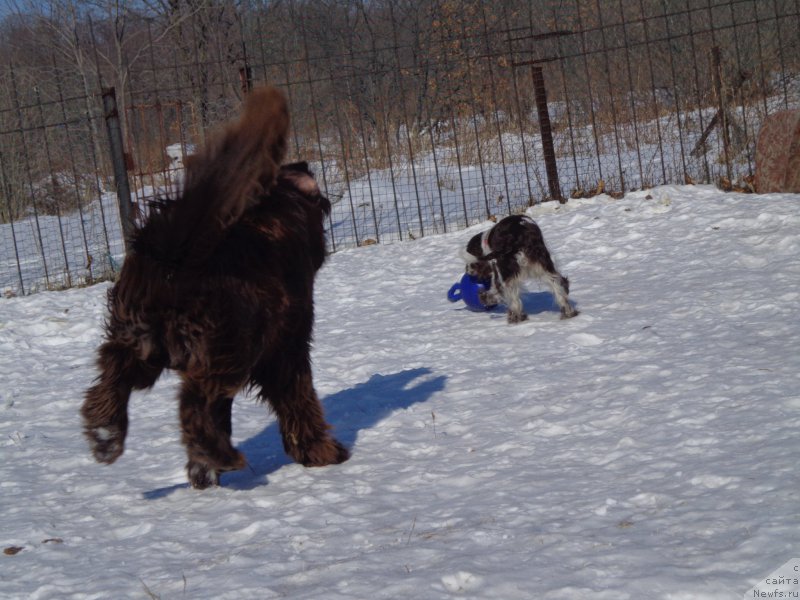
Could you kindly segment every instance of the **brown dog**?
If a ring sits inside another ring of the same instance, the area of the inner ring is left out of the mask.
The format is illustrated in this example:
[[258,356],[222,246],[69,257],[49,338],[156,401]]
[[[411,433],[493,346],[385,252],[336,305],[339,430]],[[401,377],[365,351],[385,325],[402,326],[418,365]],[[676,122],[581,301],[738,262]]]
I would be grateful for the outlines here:
[[182,382],[179,398],[182,439],[188,453],[187,476],[196,489],[219,483],[219,473],[244,467],[246,458],[231,445],[231,408],[235,394],[251,385],[276,413],[286,453],[306,467],[341,463],[349,457],[348,450],[331,436],[313,385],[309,354],[313,322],[313,287],[315,274],[326,258],[323,219],[331,210],[304,162],[278,168],[284,158],[289,121],[286,99],[276,88],[263,88],[249,94],[240,120],[232,124],[188,162],[184,188],[177,200],[161,203],[135,235],[118,281],[109,292],[105,340],[98,350],[99,377],[86,394],[82,410],[85,432],[97,461],[112,464],[123,452],[128,423],[127,406],[131,391],[152,387],[165,367],[179,372]]

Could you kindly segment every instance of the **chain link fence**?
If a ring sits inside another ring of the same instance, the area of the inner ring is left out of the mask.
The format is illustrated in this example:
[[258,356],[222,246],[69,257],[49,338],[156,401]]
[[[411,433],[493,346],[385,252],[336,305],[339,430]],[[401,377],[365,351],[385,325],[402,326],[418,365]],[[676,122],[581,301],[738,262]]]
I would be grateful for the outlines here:
[[[127,12],[105,21],[96,15],[77,23],[71,62],[54,49],[49,57],[16,56],[0,73],[0,209],[0,289],[7,295],[81,284],[112,276],[125,256],[117,197],[120,176],[125,178],[138,219],[153,199],[173,194],[180,184],[183,161],[216,125],[236,115],[243,95],[253,86],[268,82],[287,91],[293,120],[291,158],[309,161],[334,208],[328,226],[331,251],[365,244],[401,241],[458,229],[544,201],[627,191],[667,183],[709,183],[746,191],[752,190],[755,138],[766,114],[800,106],[800,0],[548,0],[493,3],[477,0],[361,1],[242,3],[181,1],[164,14]],[[108,113],[101,106],[102,91],[114,87],[123,141],[123,156],[110,156]],[[124,17],[124,35],[115,26]]]

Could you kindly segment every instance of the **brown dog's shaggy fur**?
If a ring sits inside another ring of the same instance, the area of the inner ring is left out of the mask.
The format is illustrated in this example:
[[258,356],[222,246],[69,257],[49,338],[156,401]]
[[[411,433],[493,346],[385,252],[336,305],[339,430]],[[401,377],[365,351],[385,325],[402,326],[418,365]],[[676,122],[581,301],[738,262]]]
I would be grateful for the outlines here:
[[349,457],[348,451],[330,435],[312,381],[309,353],[313,322],[313,287],[315,274],[325,259],[324,217],[331,210],[304,162],[279,168],[285,152],[289,121],[285,96],[271,87],[250,93],[242,116],[188,162],[184,188],[178,199],[162,203],[137,232],[117,282],[109,292],[106,338],[98,350],[99,377],[86,394],[82,412],[85,432],[97,461],[112,464],[123,452],[128,423],[127,406],[131,391],[152,387],[165,367],[179,372],[182,382],[179,399],[182,438],[188,454],[187,475],[194,488],[218,484],[220,473],[245,467],[245,457],[231,445],[231,411],[234,395],[248,385],[254,387],[277,415],[285,451],[296,461],[309,467],[341,463]]

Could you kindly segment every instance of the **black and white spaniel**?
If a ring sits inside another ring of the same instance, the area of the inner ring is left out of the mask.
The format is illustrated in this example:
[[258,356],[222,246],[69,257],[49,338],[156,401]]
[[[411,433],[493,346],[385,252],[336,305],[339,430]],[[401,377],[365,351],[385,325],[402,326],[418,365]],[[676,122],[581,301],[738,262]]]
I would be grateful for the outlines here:
[[517,323],[528,319],[520,297],[521,285],[525,279],[538,278],[548,284],[560,309],[562,318],[570,318],[579,314],[569,301],[569,280],[557,271],[544,241],[541,230],[534,220],[524,215],[513,215],[504,218],[488,230],[471,238],[467,245],[464,258],[467,262],[466,273],[492,283],[482,294],[481,301],[488,306],[500,303],[506,304],[508,323]]

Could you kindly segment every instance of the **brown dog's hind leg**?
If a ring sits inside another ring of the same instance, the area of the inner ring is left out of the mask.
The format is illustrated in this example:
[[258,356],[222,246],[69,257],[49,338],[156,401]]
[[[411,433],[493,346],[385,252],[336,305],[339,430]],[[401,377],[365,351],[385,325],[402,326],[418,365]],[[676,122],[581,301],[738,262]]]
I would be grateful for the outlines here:
[[233,400],[232,395],[216,393],[218,386],[209,384],[203,385],[185,378],[180,395],[180,417],[182,432],[182,439],[188,455],[187,472],[190,483],[194,487],[200,489],[219,484],[219,477],[222,472],[237,470],[243,468],[246,464],[245,456],[233,447],[231,441],[231,413]]
[[274,380],[270,386],[262,386],[262,398],[266,398],[277,417],[285,451],[293,460],[307,467],[328,465],[342,463],[350,457],[349,451],[329,433],[331,428],[324,419],[323,409],[313,385],[310,369],[304,365],[290,376],[290,381],[284,386],[276,386]]
[[131,390],[149,388],[154,384],[163,369],[161,365],[140,360],[133,349],[110,339],[102,344],[98,351],[98,365],[101,372],[94,385],[87,390],[81,412],[84,423],[84,432],[90,444],[93,455],[98,462],[111,464],[123,453],[128,424],[127,408]]

